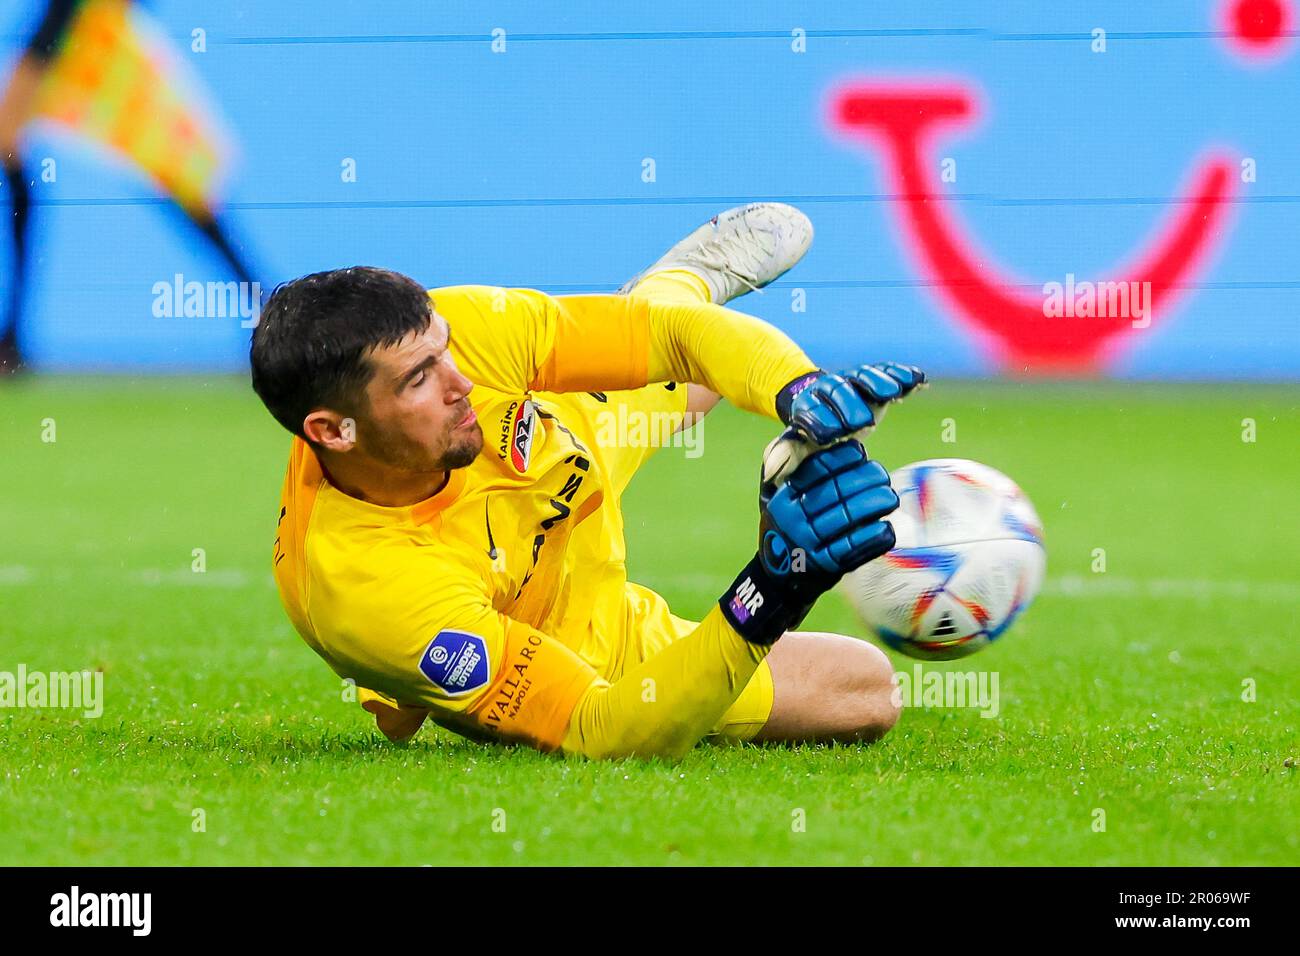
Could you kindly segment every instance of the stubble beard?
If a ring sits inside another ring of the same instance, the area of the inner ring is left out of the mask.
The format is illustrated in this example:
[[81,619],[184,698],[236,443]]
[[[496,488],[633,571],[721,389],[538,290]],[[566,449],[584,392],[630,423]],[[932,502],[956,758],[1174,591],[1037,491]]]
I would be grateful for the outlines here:
[[450,443],[444,455],[441,465],[442,469],[451,470],[466,467],[474,462],[483,448],[484,438],[481,427],[476,420],[466,437]]

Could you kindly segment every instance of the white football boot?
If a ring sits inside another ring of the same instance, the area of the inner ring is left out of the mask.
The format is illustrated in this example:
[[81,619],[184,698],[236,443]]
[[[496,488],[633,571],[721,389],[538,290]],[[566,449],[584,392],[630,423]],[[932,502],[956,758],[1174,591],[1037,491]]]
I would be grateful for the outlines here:
[[773,282],[800,261],[810,247],[813,237],[813,227],[807,216],[793,206],[781,203],[761,202],[734,208],[715,216],[676,244],[654,264],[626,283],[617,291],[625,295],[642,279],[651,274],[671,270],[684,270],[699,276],[709,288],[712,303],[722,304]]

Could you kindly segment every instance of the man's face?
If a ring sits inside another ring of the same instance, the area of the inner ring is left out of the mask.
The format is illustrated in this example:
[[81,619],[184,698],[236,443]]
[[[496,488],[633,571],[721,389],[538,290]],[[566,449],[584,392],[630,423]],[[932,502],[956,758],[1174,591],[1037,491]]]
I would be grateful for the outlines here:
[[451,330],[445,320],[434,311],[429,325],[423,332],[413,333],[394,346],[376,350],[368,357],[374,373],[365,390],[369,405],[358,413],[354,450],[386,467],[415,474],[432,473],[468,466],[477,456],[483,447],[483,434],[468,398],[474,385],[457,370],[449,348]]

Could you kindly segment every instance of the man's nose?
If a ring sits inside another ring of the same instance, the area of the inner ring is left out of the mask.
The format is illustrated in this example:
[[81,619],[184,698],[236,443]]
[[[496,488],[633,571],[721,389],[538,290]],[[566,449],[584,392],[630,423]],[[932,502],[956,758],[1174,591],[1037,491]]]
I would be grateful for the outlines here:
[[450,405],[460,401],[469,395],[474,386],[472,382],[457,370],[452,373],[452,377],[450,382],[447,401]]

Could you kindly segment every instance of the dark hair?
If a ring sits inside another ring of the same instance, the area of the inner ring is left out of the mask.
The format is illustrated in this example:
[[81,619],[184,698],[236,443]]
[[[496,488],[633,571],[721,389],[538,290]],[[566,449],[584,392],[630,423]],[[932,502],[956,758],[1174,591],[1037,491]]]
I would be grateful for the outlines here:
[[290,431],[303,438],[302,423],[309,412],[323,406],[349,410],[357,407],[359,395],[374,373],[367,356],[377,348],[394,345],[413,332],[422,332],[432,319],[431,303],[425,289],[413,279],[392,271],[369,267],[354,267],[309,275],[278,285],[263,308],[252,338],[250,353],[253,389],[276,420]]

